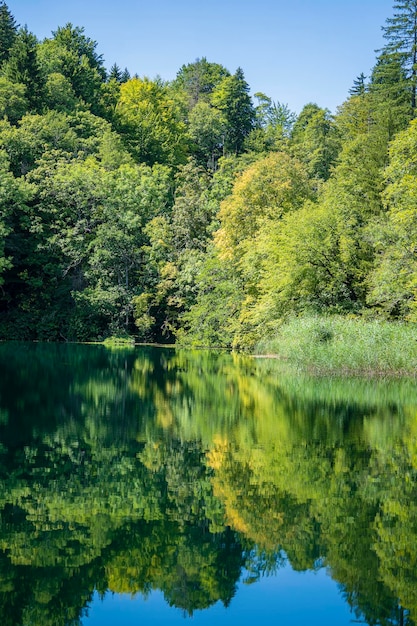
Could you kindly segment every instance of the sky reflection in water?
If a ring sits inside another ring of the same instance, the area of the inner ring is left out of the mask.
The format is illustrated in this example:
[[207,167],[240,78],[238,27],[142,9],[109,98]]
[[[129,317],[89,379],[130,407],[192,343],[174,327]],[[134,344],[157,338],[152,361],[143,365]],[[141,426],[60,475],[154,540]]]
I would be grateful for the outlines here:
[[[355,617],[342,598],[336,583],[329,577],[324,569],[314,572],[295,572],[288,566],[278,571],[276,575],[264,578],[252,585],[239,584],[236,594],[229,607],[225,608],[220,602],[206,610],[197,610],[190,619],[189,624],[195,626],[223,626],[253,624],[255,619],[258,623],[290,624],[294,626],[346,626],[351,624]],[[105,626],[120,623],[124,626],[150,625],[155,626],[187,624],[187,616],[179,609],[169,607],[160,591],[154,591],[146,600],[141,596],[132,597],[122,594],[107,594],[102,600],[96,593],[87,618],[82,619],[85,626]]]

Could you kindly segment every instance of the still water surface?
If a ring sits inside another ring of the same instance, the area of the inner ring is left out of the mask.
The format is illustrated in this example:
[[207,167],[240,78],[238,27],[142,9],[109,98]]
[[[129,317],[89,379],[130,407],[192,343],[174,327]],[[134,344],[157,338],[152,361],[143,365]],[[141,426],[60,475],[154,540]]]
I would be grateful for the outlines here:
[[125,624],[184,624],[184,619],[198,625],[264,622],[326,625],[359,623],[403,626],[417,624],[417,391],[415,381],[315,380],[284,372],[280,364],[270,359],[255,360],[224,354],[144,347],[111,351],[103,346],[2,343],[0,349],[0,612],[3,626],[37,626]]

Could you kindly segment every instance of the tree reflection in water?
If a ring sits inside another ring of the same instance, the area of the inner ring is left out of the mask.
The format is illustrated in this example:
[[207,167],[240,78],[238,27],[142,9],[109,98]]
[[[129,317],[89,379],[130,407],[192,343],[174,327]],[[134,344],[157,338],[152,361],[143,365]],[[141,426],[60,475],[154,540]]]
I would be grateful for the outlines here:
[[141,348],[111,351],[102,346],[22,344],[0,344],[0,507],[0,608],[4,626],[75,624],[81,619],[96,590],[146,595],[159,588],[170,606],[180,607],[188,616],[219,601],[228,607],[241,577],[253,583],[288,563],[298,572],[326,567],[359,621],[374,625],[415,624],[417,617],[417,394],[412,381],[310,380],[285,373],[278,363],[240,358],[226,354]]

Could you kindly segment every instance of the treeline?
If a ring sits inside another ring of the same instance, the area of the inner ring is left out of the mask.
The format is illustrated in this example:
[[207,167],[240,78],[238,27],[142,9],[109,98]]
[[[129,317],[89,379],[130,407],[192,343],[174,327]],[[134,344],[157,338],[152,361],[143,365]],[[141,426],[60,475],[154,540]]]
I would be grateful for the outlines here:
[[384,26],[386,42],[369,77],[360,75],[335,115],[309,102],[298,115],[261,92],[253,97],[240,67],[232,74],[226,67],[203,58],[180,68],[174,81],[133,76],[115,64],[107,71],[96,45],[80,28],[67,23],[42,42],[25,27],[20,29],[5,2],[0,5],[0,338],[67,340],[101,339],[114,334],[130,334],[139,339],[246,348],[274,332],[289,315],[316,312],[416,321],[417,142],[415,37],[417,33],[417,0],[396,2],[394,15]]

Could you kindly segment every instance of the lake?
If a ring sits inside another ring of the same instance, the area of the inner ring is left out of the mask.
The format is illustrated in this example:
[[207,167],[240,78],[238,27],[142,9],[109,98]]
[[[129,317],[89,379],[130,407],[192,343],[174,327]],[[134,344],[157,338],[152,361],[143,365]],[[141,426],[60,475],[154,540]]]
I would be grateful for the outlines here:
[[130,624],[247,624],[258,622],[329,626],[357,623],[406,626],[417,624],[417,387],[414,380],[315,379],[286,371],[277,360],[242,357],[225,353],[145,347],[110,349],[100,345],[0,343],[0,612],[3,626],[36,626]]

